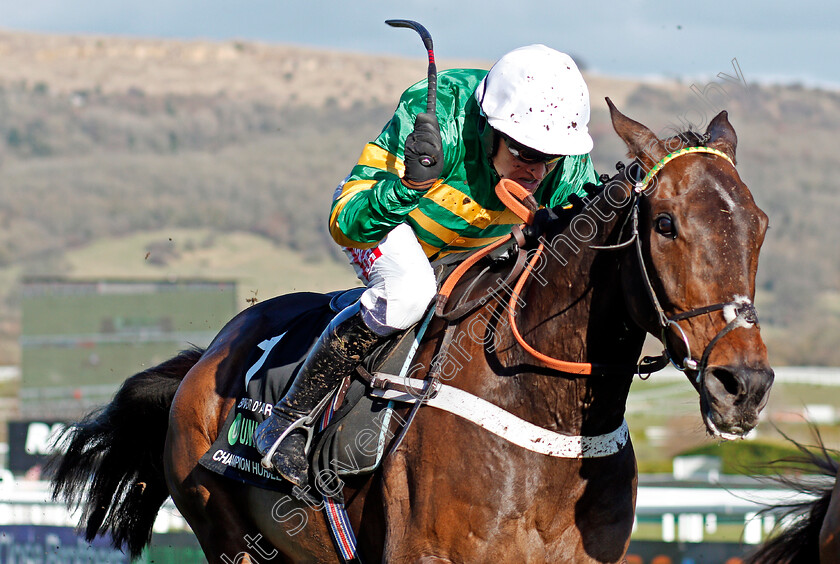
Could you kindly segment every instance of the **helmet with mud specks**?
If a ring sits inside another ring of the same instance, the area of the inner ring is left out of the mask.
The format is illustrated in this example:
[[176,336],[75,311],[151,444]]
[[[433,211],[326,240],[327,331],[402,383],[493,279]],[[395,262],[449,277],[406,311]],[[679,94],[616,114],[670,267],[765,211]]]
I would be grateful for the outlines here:
[[539,44],[519,48],[507,53],[493,66],[477,88],[475,95],[489,126],[520,143],[548,155],[580,155],[592,151],[593,143],[587,127],[590,116],[589,90],[581,74],[571,56]]

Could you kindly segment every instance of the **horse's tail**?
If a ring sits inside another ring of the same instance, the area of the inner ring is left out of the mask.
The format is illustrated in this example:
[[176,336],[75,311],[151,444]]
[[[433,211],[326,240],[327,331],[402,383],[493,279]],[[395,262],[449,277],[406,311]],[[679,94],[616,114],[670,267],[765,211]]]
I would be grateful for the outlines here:
[[[819,540],[820,532],[831,498],[837,474],[840,467],[835,457],[838,453],[825,447],[818,430],[813,427],[817,445],[809,447],[804,445],[783,434],[803,455],[782,460],[783,467],[797,470],[800,474],[804,464],[820,475],[820,479],[797,478],[785,476],[779,473],[773,480],[815,499],[768,509],[764,511],[782,509],[783,521],[791,523],[745,559],[745,564],[762,564],[769,563],[778,564],[800,562],[819,562]],[[827,481],[824,477],[832,478]]]
[[110,532],[114,547],[128,549],[132,559],[138,557],[151,539],[153,523],[160,508],[169,495],[163,473],[163,450],[167,432],[169,412],[177,389],[185,375],[198,361],[203,351],[197,347],[183,351],[171,359],[128,378],[118,390],[110,404],[90,413],[78,423],[68,428],[60,439],[67,448],[64,454],[58,455],[49,463],[55,470],[52,480],[52,499],[64,498],[69,508],[83,508],[79,528],[84,530],[85,538],[90,542],[99,534]]

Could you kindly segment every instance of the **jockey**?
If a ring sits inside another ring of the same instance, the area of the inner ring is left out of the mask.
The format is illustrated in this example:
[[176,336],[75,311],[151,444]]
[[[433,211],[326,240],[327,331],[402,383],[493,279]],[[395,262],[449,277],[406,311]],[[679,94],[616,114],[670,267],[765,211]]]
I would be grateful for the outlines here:
[[283,477],[301,487],[307,480],[306,436],[303,422],[382,338],[412,326],[422,318],[437,291],[432,263],[456,253],[460,256],[505,237],[522,220],[506,209],[493,191],[500,178],[513,179],[531,192],[542,206],[564,205],[571,194],[584,195],[583,185],[598,182],[589,154],[594,145],[587,128],[590,115],[588,87],[571,57],[542,45],[530,45],[505,54],[490,70],[447,69],[438,75],[436,116],[426,112],[426,79],[405,91],[393,116],[376,140],[366,145],[356,166],[335,192],[329,224],[332,237],[343,247],[366,289],[359,302],[337,314],[308,355],[286,396],[274,406],[272,414],[255,432],[256,447],[264,457],[273,447],[272,464]]

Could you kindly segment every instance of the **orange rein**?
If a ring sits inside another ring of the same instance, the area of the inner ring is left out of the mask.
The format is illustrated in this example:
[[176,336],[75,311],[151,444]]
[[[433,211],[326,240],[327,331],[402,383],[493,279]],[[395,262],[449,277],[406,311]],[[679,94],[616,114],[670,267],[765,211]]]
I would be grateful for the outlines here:
[[[513,334],[520,346],[532,356],[550,368],[564,372],[575,374],[588,375],[592,373],[592,364],[565,361],[548,356],[536,350],[525,341],[518,328],[515,317],[515,309],[521,291],[528,277],[542,254],[544,245],[540,243],[531,261],[518,280],[512,292],[509,304],[509,318]],[[508,179],[503,179],[496,185],[496,194],[504,204],[527,224],[532,222],[538,205],[533,195],[518,183]]]
[[535,213],[539,206],[532,193],[515,181],[508,179],[501,179],[495,188],[496,195],[506,207],[521,219],[525,224],[531,224]]
[[[549,367],[567,373],[587,375],[592,373],[592,365],[587,363],[568,362],[548,356],[536,350],[525,342],[516,324],[515,317],[516,302],[529,274],[542,254],[543,245],[541,242],[527,269],[525,268],[512,291],[509,309],[510,322],[514,336],[525,351]],[[538,204],[532,194],[516,182],[508,179],[502,179],[495,187],[496,194],[503,203],[526,224],[532,223]],[[455,287],[465,272],[481,259],[510,240],[514,236],[511,234],[477,251],[461,262],[441,286],[436,299],[436,314],[440,317],[444,316],[444,309]]]
[[[542,253],[544,246],[540,243],[533,258],[524,270],[512,292],[509,304],[509,318],[513,333],[517,341],[524,350],[547,366],[566,373],[588,375],[592,374],[593,365],[589,363],[570,362],[554,358],[539,352],[528,344],[521,335],[515,321],[515,311],[517,300],[530,272],[534,267]],[[720,156],[735,166],[730,157],[719,150],[707,147],[689,147],[670,153],[664,157],[648,172],[643,181],[636,186],[636,191],[639,195],[647,188],[655,175],[670,161],[681,156],[693,153],[707,153]],[[536,206],[536,202],[525,189],[513,181],[502,180],[496,188],[497,194],[517,215],[528,223],[533,219],[533,211],[528,216],[527,221],[520,211],[526,207],[510,195],[503,199],[501,193],[508,189],[527,202],[527,198],[523,194],[527,194]]]
[[521,347],[532,356],[550,368],[567,373],[583,375],[591,375],[593,367],[591,363],[585,363],[566,361],[551,357],[536,350],[525,341],[520,332],[516,323],[515,314],[516,305],[523,287],[530,273],[533,269],[542,254],[543,244],[540,243],[535,253],[528,266],[523,272],[513,290],[511,294],[509,305],[509,317],[512,330],[514,336]]
[[[529,275],[542,253],[543,246],[541,242],[527,269],[525,268],[512,291],[509,309],[510,322],[514,336],[525,351],[549,367],[567,373],[587,375],[592,373],[592,364],[565,361],[548,356],[531,347],[523,338],[516,324],[515,309],[519,295]],[[532,194],[516,182],[508,179],[502,179],[496,186],[495,191],[500,200],[526,224],[532,223],[538,204]],[[436,314],[443,318],[443,310],[453,290],[465,272],[482,258],[509,241],[513,235],[509,235],[474,253],[462,262],[444,282],[437,295]]]

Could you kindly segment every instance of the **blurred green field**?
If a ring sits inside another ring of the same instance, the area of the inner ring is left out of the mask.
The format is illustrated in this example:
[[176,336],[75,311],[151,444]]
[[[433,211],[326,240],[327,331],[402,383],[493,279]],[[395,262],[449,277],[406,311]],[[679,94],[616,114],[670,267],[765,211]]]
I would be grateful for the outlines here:
[[[0,269],[0,291],[23,308],[20,323],[21,339],[5,345],[17,347],[23,370],[24,412],[43,411],[48,397],[65,398],[105,395],[128,376],[169,358],[192,343],[204,347],[229,319],[250,304],[293,291],[330,291],[359,285],[350,265],[333,260],[306,259],[305,254],[279,248],[263,237],[237,232],[220,234],[204,229],[179,229],[142,233],[120,238],[104,239],[28,269]],[[53,278],[80,282],[78,286],[54,288],[46,281]],[[123,283],[140,281],[157,282],[152,286],[137,288]],[[92,281],[109,281],[104,291],[83,283]],[[194,281],[236,282],[235,295],[228,284],[198,284]],[[17,395],[17,385],[3,387],[11,395]],[[21,287],[21,280],[32,282]]]
[[130,375],[156,365],[170,358],[187,344],[169,343],[137,343],[126,345],[107,344],[78,348],[51,348],[23,349],[24,366],[23,381],[26,388],[50,388],[58,386],[73,388],[79,386],[97,386],[113,384],[115,388]]
[[[278,247],[267,238],[244,232],[219,233],[206,229],[165,229],[103,239],[54,257],[23,266],[19,264],[0,268],[0,301],[8,318],[19,317],[20,281],[25,276],[49,276],[73,279],[106,279],[175,280],[189,278],[233,280],[237,283],[237,309],[244,309],[250,303],[293,291],[307,291],[326,292],[360,285],[351,266],[342,260],[308,258],[306,253]],[[0,347],[15,346],[12,342],[3,341]]]
[[152,329],[182,332],[216,332],[236,310],[236,299],[229,284],[220,284],[216,287],[212,284],[195,283],[183,284],[145,285],[137,291],[131,291],[132,284],[114,282],[106,285],[115,290],[98,292],[88,286],[52,291],[48,289],[36,296],[31,288],[24,300],[22,335],[28,339],[38,336],[61,335],[90,335],[103,332],[122,333]]
[[[736,522],[719,522],[714,533],[705,532],[704,537],[704,542],[729,542],[738,543],[743,541],[745,524],[740,521]],[[660,541],[662,538],[662,523],[658,520],[650,520],[644,521],[640,520],[632,534],[632,540],[637,541],[649,540],[650,541]]]

